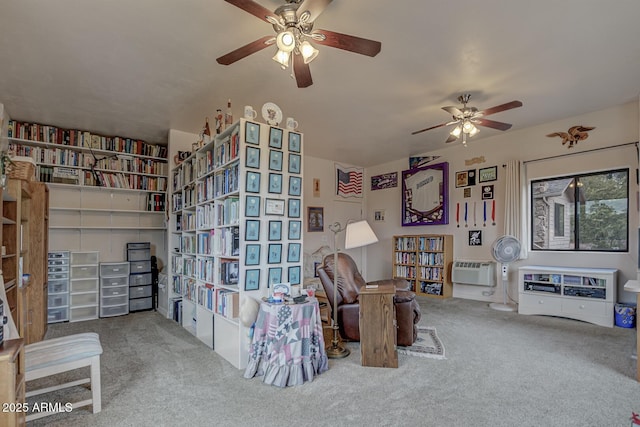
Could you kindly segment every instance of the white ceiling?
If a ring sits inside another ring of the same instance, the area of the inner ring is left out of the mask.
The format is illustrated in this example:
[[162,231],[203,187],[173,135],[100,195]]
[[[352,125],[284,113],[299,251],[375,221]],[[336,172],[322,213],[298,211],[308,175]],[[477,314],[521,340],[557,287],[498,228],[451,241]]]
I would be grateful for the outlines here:
[[[263,36],[273,34],[272,26],[222,0],[0,0],[0,100],[13,118],[159,142],[166,141],[169,128],[198,133],[217,108],[224,108],[231,97],[236,117],[248,103],[259,111],[264,102],[278,103],[285,117],[294,116],[305,134],[305,154],[368,167],[446,146],[447,127],[413,136],[410,132],[450,120],[442,105],[459,105],[456,99],[461,93],[472,93],[470,105],[483,109],[514,100],[522,101],[525,106],[489,117],[512,124],[514,130],[637,100],[640,89],[640,2],[636,0],[540,0],[536,1],[474,0],[426,1],[334,0],[315,22],[315,27],[382,41],[382,52],[373,58],[319,45],[320,55],[310,66],[314,85],[298,90],[294,80],[271,59],[276,47],[268,48],[226,67],[216,63],[216,58]],[[285,0],[257,0],[272,11]],[[482,127],[476,140],[501,132]]]

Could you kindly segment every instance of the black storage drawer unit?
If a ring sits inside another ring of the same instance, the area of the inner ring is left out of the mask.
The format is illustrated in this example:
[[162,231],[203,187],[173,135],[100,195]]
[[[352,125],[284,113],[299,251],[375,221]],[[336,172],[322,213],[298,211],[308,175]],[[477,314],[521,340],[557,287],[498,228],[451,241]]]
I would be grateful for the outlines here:
[[130,264],[129,289],[129,312],[153,309],[153,287],[151,259],[151,249],[150,242],[127,243],[127,259]]

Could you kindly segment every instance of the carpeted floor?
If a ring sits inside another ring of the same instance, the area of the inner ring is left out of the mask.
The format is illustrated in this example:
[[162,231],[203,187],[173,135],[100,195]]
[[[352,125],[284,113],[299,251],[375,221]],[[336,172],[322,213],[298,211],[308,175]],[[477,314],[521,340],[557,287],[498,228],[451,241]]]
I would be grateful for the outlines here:
[[[244,379],[241,371],[237,370],[178,325],[152,312],[133,313],[127,316],[85,322],[50,325],[48,338],[86,331],[99,332],[104,349],[102,360],[102,412],[95,415],[85,408],[32,422],[31,426],[232,426],[405,426],[546,426],[628,426],[633,411],[640,412],[640,384],[635,379],[636,362],[631,357],[635,343],[635,329],[606,328],[572,320],[494,311],[485,303],[460,299],[438,300],[418,297],[423,314],[421,325],[435,328],[446,350],[446,359],[440,360],[399,354],[398,369],[362,367],[358,343],[347,343],[352,355],[344,359],[330,360],[328,371],[301,386],[281,389],[263,384],[260,378]],[[79,388],[56,396],[64,402],[80,397],[88,391]]]

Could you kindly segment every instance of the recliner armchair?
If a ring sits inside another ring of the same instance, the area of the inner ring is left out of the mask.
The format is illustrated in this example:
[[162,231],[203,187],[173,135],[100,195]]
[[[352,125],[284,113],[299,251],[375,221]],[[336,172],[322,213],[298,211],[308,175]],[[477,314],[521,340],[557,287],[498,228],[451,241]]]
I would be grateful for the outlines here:
[[[359,320],[359,289],[367,284],[360,273],[354,261],[348,254],[338,253],[338,283],[337,304],[334,303],[334,254],[325,256],[323,263],[317,270],[332,310],[337,306],[339,330],[341,337],[346,340],[360,341]],[[415,299],[415,294],[410,291],[410,283],[403,279],[388,279],[370,282],[368,284],[376,284],[393,283],[396,289],[394,300],[397,328],[397,345],[404,346],[411,346],[417,338],[417,324],[422,316],[419,305]]]

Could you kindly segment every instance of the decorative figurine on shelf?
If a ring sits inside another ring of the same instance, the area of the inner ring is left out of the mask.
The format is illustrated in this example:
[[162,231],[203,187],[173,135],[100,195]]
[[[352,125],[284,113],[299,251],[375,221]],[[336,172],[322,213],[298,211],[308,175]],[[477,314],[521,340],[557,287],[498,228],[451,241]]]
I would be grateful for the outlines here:
[[211,133],[209,125],[209,121],[208,117],[206,117],[205,122],[205,124],[200,134],[200,140],[198,144],[200,148],[204,145],[208,144],[212,140],[211,135]]
[[216,134],[220,134],[224,129],[224,117],[221,109],[217,109],[216,112],[215,120],[216,128]]
[[228,99],[227,110],[225,116],[225,128],[231,126],[233,123],[233,116],[231,108],[231,99]]

